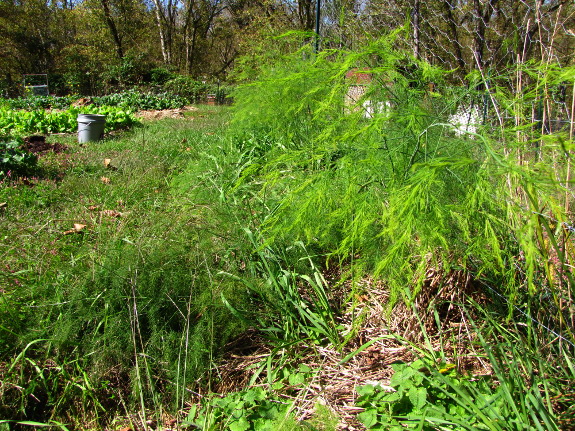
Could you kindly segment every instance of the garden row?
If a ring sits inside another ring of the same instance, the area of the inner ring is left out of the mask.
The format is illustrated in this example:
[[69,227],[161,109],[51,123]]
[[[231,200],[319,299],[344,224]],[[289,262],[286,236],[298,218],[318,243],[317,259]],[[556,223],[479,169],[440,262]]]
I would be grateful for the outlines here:
[[[134,87],[118,92],[114,92],[99,96],[90,97],[90,102],[98,106],[119,106],[127,109],[142,110],[176,109],[191,104],[206,103],[209,99],[221,104],[228,103],[231,90],[229,86],[209,84],[197,81],[185,76],[179,76],[168,81],[164,85],[144,88]],[[15,109],[66,109],[81,97],[76,94],[64,96],[47,96],[30,94],[25,97],[18,97],[1,100],[0,105]]]
[[[181,95],[174,92],[165,92],[161,93],[143,92],[134,89],[104,96],[81,99],[79,104],[78,96],[34,96],[0,100],[0,138],[4,141],[1,145],[2,163],[4,172],[9,166],[8,159],[14,160],[14,146],[18,141],[13,139],[35,134],[74,133],[77,129],[77,118],[79,114],[98,114],[106,116],[105,132],[121,129],[126,129],[138,123],[133,113],[140,110],[160,110],[181,108],[202,98],[202,94],[211,89],[205,85],[193,85],[189,82],[178,82],[177,79],[175,84],[168,88],[180,91]],[[21,151],[18,151],[18,166],[22,165],[20,158]],[[29,156],[22,160],[30,160]],[[219,93],[222,98],[224,93]]]
[[36,165],[37,157],[25,148],[23,138],[29,135],[37,134],[74,133],[78,130],[78,115],[83,114],[106,115],[105,132],[129,128],[139,123],[132,112],[116,107],[105,106],[101,107],[93,106],[80,107],[72,107],[63,111],[36,110],[30,111],[0,108],[0,179],[9,172],[18,175],[28,175]]
[[119,107],[101,106],[103,107],[91,106],[85,107],[72,107],[63,111],[36,110],[30,111],[0,108],[0,136],[22,136],[27,134],[42,133],[40,134],[53,133],[72,133],[76,131],[78,126],[77,120],[78,114],[97,114],[106,116],[106,131],[116,130],[131,127],[138,122],[132,112]]
[[143,110],[154,110],[177,109],[193,103],[203,102],[208,99],[222,103],[226,102],[229,89],[199,82],[180,75],[164,83],[156,92],[133,89],[103,96],[79,99],[78,95],[60,96],[34,96],[5,99],[0,99],[0,171],[13,170],[16,166],[23,167],[23,161],[32,160],[23,149],[17,150],[17,138],[32,134],[73,133],[77,130],[77,115],[82,114],[95,114],[106,115],[105,132],[128,128],[138,123],[132,112]]
[[22,137],[37,134],[64,134],[75,133],[78,129],[78,115],[83,114],[92,114],[105,115],[106,119],[105,128],[106,133],[117,130],[129,128],[139,123],[131,110],[120,107],[90,105],[82,107],[69,107],[64,110],[50,110],[38,109],[32,110],[12,109],[5,107],[0,107],[0,178],[8,172],[25,175],[31,172],[36,162],[36,156],[32,154],[24,147]]

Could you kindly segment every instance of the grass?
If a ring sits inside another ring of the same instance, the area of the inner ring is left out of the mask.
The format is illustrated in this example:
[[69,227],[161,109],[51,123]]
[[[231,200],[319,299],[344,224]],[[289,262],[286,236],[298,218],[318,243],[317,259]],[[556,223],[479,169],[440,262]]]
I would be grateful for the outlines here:
[[[40,156],[38,178],[3,182],[0,201],[8,204],[0,217],[3,232],[0,253],[2,280],[0,348],[3,364],[1,418],[46,421],[56,418],[76,424],[113,418],[113,410],[122,415],[136,407],[143,413],[161,399],[165,403],[182,406],[184,395],[176,390],[202,378],[218,349],[241,327],[229,321],[229,311],[212,298],[233,288],[233,283],[215,279],[214,259],[220,260],[219,269],[231,271],[235,262],[218,258],[228,253],[213,220],[206,220],[208,211],[201,203],[187,202],[171,195],[171,181],[207,147],[213,146],[226,115],[214,109],[195,111],[186,121],[166,119],[102,141],[80,146],[70,137],[53,135],[48,139],[61,141],[70,147],[65,153]],[[63,173],[58,179],[50,179],[50,172]],[[233,299],[242,295],[232,291],[226,295]]]

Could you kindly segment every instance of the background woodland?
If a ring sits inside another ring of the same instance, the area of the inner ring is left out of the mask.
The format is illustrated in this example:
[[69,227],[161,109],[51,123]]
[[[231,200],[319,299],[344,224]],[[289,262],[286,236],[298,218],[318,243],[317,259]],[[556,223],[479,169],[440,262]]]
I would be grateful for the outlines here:
[[[294,30],[313,32],[316,24],[316,1],[259,0],[5,0],[0,3],[0,92],[13,97],[21,92],[22,74],[49,74],[50,92],[57,94],[99,94],[121,90],[127,87],[160,85],[178,74],[188,75],[200,81],[231,82],[241,79],[233,72],[240,56],[245,61],[261,62],[279,48],[273,37]],[[575,6],[567,0],[500,1],[496,0],[407,0],[378,1],[364,0],[324,0],[320,6],[321,48],[355,49],[368,41],[385,35],[406,24],[410,26],[409,37],[399,37],[395,43],[409,50],[418,58],[448,70],[457,70],[456,77],[462,79],[473,70],[484,70],[498,74],[507,67],[530,60],[549,60],[565,66],[572,62],[575,34],[571,31]]]

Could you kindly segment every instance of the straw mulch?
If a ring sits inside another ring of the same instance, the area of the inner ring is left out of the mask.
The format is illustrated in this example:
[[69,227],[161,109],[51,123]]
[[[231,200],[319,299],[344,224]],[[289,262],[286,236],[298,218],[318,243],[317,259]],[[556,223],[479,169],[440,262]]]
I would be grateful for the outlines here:
[[[312,381],[304,388],[293,388],[291,399],[296,417],[303,420],[312,418],[317,403],[324,405],[340,418],[338,430],[357,430],[365,428],[355,418],[362,409],[355,406],[357,385],[376,384],[386,387],[393,372],[392,364],[399,361],[408,362],[415,360],[414,351],[408,343],[420,343],[424,340],[423,330],[427,332],[426,339],[431,341],[436,352],[441,349],[440,334],[451,342],[442,341],[444,350],[450,352],[458,351],[457,357],[451,358],[461,372],[471,372],[475,374],[485,374],[490,372],[488,365],[479,361],[470,346],[473,334],[462,309],[455,304],[467,295],[473,296],[475,300],[484,301],[469,276],[462,271],[452,271],[447,274],[440,270],[429,269],[413,308],[398,303],[390,314],[387,307],[388,291],[383,283],[367,279],[361,280],[361,286],[356,285],[354,291],[359,292],[344,309],[339,322],[344,329],[344,337],[348,340],[341,352],[332,347],[306,345],[302,343],[288,352],[274,352],[264,338],[255,331],[250,331],[229,345],[226,355],[214,371],[218,378],[213,390],[222,394],[247,388],[257,370],[271,354],[293,358],[290,366],[297,368],[298,364],[305,364],[315,372]],[[345,298],[352,290],[350,283],[338,292],[339,298]],[[255,379],[255,384],[266,385],[265,368]],[[440,323],[438,327],[433,309],[439,310]],[[403,341],[391,335],[399,334]],[[347,361],[343,359],[355,351]],[[412,309],[420,310],[416,316]]]
[[135,114],[137,118],[144,120],[160,120],[166,118],[184,118],[186,112],[198,111],[198,108],[193,106],[186,106],[182,108],[173,109],[155,110],[143,110],[139,111]]

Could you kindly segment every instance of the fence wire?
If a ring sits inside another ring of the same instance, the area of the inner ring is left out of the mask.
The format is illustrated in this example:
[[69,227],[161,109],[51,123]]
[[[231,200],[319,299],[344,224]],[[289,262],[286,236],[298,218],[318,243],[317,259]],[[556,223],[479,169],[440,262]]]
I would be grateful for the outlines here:
[[400,42],[417,57],[448,70],[457,70],[457,76],[461,79],[474,70],[499,72],[512,66],[534,60],[549,61],[561,66],[572,63],[575,51],[575,5],[573,1],[562,0],[405,0],[391,0],[364,3],[361,9],[364,31],[377,32],[395,29],[408,23],[409,31]]
[[[575,133],[575,77],[563,73],[559,83],[557,71],[575,63],[575,1],[569,0],[326,0],[327,13],[323,31],[325,45],[353,47],[355,42],[360,43],[366,34],[375,37],[393,32],[399,28],[406,29],[397,34],[396,44],[416,57],[451,73],[445,75],[445,84],[451,92],[461,90],[462,98],[458,104],[471,109],[478,108],[482,114],[482,123],[498,128],[534,124],[533,130],[545,134],[566,130],[571,138]],[[505,107],[495,93],[496,88],[505,90]],[[548,73],[554,69],[553,82]],[[426,82],[434,89],[436,83]]]

